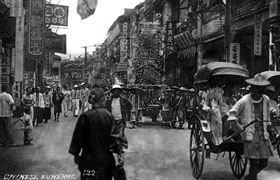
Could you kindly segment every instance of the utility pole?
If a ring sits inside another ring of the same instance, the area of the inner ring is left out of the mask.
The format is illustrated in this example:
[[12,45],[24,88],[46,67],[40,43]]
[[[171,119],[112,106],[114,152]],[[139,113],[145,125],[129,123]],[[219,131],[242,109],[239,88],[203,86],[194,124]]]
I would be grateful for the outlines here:
[[84,82],[86,78],[85,75],[86,75],[85,70],[87,66],[87,47],[89,46],[83,46],[85,47],[81,47],[85,49],[85,55],[83,64],[82,68],[83,66],[82,72],[83,82]]
[[[88,61],[87,53],[88,54],[87,48],[90,47],[99,47],[102,45],[98,44],[94,44],[96,45],[82,46],[84,47],[80,47],[85,49],[85,54],[83,68],[82,72],[83,80],[83,82],[86,78],[85,79],[86,72],[85,71],[87,67]],[[88,83],[88,78],[87,81]]]

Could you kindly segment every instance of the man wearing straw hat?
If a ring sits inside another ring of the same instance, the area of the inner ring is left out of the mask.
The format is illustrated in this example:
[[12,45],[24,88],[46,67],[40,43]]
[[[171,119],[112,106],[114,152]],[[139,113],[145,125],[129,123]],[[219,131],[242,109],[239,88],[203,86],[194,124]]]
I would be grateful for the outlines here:
[[132,107],[131,103],[126,99],[120,96],[123,90],[121,86],[119,85],[113,85],[111,90],[112,96],[106,103],[107,110],[112,113],[113,116],[115,121],[116,121],[117,129],[120,131],[122,143],[123,148],[127,149],[128,147],[128,142],[124,132],[126,125],[126,121],[129,121],[130,114]]
[[[242,97],[232,108],[229,112],[229,116],[228,121],[232,122],[234,128],[239,131],[244,131],[242,135],[244,142],[244,157],[249,159],[250,165],[249,174],[243,179],[248,180],[257,180],[257,174],[263,170],[268,164],[268,158],[273,155],[272,153],[271,144],[268,133],[267,129],[270,125],[270,109],[269,98],[265,95],[263,93],[266,86],[270,85],[270,82],[264,79],[264,78],[261,74],[257,74],[252,78],[245,81],[251,85],[251,92]],[[242,127],[255,120],[259,120],[244,130]]]

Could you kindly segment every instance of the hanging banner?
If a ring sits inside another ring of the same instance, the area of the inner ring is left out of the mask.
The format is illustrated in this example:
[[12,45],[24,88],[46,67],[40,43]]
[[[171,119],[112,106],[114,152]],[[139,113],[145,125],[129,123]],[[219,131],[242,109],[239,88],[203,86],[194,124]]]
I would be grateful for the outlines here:
[[260,14],[256,14],[255,16],[254,33],[254,55],[259,56],[261,56],[262,52],[262,18]]
[[77,12],[81,17],[81,19],[85,19],[90,16],[93,15],[97,6],[98,1],[96,0],[78,0]]
[[51,4],[46,4],[45,11],[45,23],[48,25],[68,26],[68,6],[57,5]]
[[35,56],[39,56],[43,55],[44,51],[44,47],[45,25],[45,0],[30,0],[29,3],[29,17],[28,21],[29,29],[28,36],[29,46],[28,50],[29,54]]
[[230,61],[231,63],[240,64],[240,44],[238,43],[230,43]]

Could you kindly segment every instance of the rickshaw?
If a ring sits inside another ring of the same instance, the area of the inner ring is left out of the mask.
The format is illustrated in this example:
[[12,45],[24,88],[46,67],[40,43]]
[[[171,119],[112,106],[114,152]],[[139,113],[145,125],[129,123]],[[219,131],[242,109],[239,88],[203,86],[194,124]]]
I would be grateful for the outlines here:
[[[279,114],[274,115],[276,116],[271,115],[271,120],[272,124],[271,125],[271,130],[270,139],[272,143],[273,149],[273,151],[277,150],[277,152],[280,159],[280,123]],[[278,92],[277,94],[279,93],[280,87],[280,72],[278,71],[266,71],[259,73],[264,76],[266,80],[270,81],[270,82],[275,88]]]
[[[211,118],[202,109],[202,105],[198,102],[201,100],[200,95],[207,91],[211,87],[215,86],[215,84],[219,84],[219,86],[224,88],[226,94],[226,90],[231,90],[234,88],[225,88],[226,87],[241,87],[241,85],[245,85],[245,79],[249,78],[249,73],[246,69],[239,65],[225,62],[212,62],[202,66],[194,76],[195,99],[196,99],[193,112],[189,119],[188,126],[191,130],[190,137],[190,162],[192,170],[192,173],[195,178],[199,178],[202,174],[204,163],[204,158],[210,158],[211,153],[217,154],[217,159],[221,153],[229,152],[229,160],[231,169],[235,177],[239,178],[243,177],[246,170],[247,163],[247,159],[242,156],[243,155],[244,145],[240,136],[240,132],[234,132],[230,129],[226,132],[227,134],[226,139],[219,141],[222,143],[216,143],[214,147],[210,145],[214,144],[213,135],[214,129],[213,131],[211,124]],[[250,125],[256,122],[251,122],[253,123],[248,124],[245,128]],[[232,97],[235,95],[231,95]]]

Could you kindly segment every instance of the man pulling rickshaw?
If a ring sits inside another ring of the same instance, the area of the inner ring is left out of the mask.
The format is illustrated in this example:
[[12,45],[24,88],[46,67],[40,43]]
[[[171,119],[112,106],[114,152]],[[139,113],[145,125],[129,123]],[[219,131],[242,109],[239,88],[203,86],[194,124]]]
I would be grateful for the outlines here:
[[[270,119],[270,102],[269,97],[263,94],[266,86],[270,85],[270,82],[264,79],[264,78],[261,74],[257,74],[252,78],[245,81],[251,85],[251,92],[242,97],[232,108],[229,112],[229,116],[228,120],[231,121],[237,131],[244,131],[243,135],[244,145],[244,149],[243,156],[248,159],[249,159],[250,163],[249,174],[243,179],[248,180],[257,180],[257,174],[265,168],[268,164],[268,158],[273,155],[272,151],[271,144],[269,137],[268,128],[271,124]],[[246,129],[243,129],[243,125],[244,126],[255,120],[259,120],[256,123],[250,126]]]
[[[189,122],[189,126],[191,130],[190,141],[190,158],[193,175],[196,179],[200,177],[203,169],[204,157],[210,158],[210,153],[217,154],[217,159],[220,153],[225,152],[229,152],[230,166],[235,177],[240,179],[246,172],[247,161],[250,160],[249,174],[245,176],[245,180],[253,180],[257,179],[257,174],[267,166],[269,156],[272,156],[272,148],[269,134],[271,134],[271,107],[271,102],[268,96],[264,94],[265,87],[269,87],[270,83],[266,77],[262,74],[257,74],[254,78],[248,79],[249,72],[240,65],[222,62],[214,62],[203,66],[199,69],[194,78],[194,84],[197,94],[196,107],[193,114],[190,118]],[[245,82],[250,85],[250,92],[242,97],[235,103],[238,97],[238,89],[245,86]],[[214,128],[220,123],[222,124],[222,128]],[[223,138],[219,137],[221,130]],[[274,146],[279,149],[279,144]],[[216,139],[222,141],[217,143]],[[222,118],[218,118],[220,114]]]

